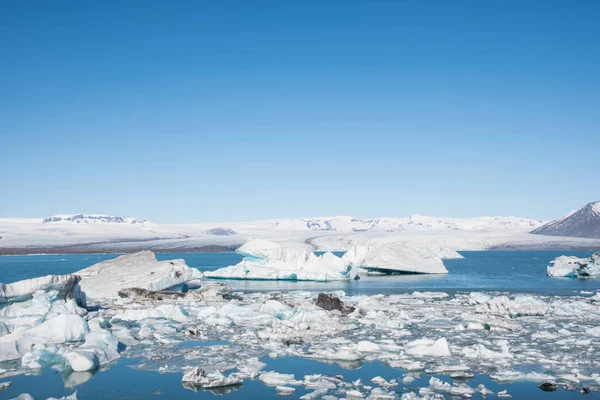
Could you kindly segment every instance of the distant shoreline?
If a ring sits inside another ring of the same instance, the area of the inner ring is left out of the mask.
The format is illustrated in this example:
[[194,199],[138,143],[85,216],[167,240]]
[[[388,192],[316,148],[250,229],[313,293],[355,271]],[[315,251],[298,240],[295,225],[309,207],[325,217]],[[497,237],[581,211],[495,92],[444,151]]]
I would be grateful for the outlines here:
[[108,247],[101,248],[87,247],[83,246],[60,246],[38,247],[14,248],[0,248],[0,256],[21,255],[47,255],[70,254],[114,254],[133,253],[148,250],[157,253],[204,253],[227,252],[233,252],[240,246],[229,246],[211,245],[182,248],[172,248],[136,247],[124,248]]
[[[123,248],[106,246],[102,247],[93,246],[85,245],[59,246],[37,247],[9,248],[0,248],[0,256],[13,256],[52,255],[93,254],[125,254],[143,251],[151,251],[155,253],[204,253],[235,252],[239,247],[239,245],[211,245],[188,247],[161,247],[143,246]],[[559,244],[553,243],[549,246],[537,246],[517,245],[511,244],[503,246],[496,246],[483,250],[458,250],[458,252],[485,251],[600,251],[600,247],[595,247]]]

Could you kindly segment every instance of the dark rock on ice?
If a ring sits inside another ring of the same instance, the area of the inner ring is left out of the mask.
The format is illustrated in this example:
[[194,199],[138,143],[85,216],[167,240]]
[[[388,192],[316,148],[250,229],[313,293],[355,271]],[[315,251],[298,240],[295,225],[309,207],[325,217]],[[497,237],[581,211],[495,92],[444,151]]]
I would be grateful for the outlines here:
[[345,315],[352,313],[356,308],[345,305],[340,299],[339,299],[337,295],[333,294],[320,293],[317,298],[316,305],[324,309],[329,311],[333,310],[337,310],[341,311]]

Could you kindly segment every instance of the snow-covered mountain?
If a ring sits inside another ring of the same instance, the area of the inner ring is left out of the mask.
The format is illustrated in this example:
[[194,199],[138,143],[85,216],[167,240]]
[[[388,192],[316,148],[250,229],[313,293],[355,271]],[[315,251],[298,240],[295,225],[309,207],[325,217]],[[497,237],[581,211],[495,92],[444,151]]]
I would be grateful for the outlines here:
[[530,232],[533,234],[556,236],[579,237],[586,238],[600,238],[600,201],[596,201],[588,204],[579,210],[573,211],[558,219],[550,222]]
[[42,223],[46,224],[63,223],[74,223],[97,224],[142,224],[147,222],[147,221],[132,217],[115,216],[98,214],[62,214],[48,217],[43,219]]

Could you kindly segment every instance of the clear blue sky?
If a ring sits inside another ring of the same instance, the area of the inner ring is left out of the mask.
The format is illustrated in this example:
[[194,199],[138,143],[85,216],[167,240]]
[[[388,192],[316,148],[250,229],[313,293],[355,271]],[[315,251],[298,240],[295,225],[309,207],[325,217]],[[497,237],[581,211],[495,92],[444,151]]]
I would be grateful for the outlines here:
[[0,216],[23,217],[82,212],[137,216],[158,222],[227,221],[322,215],[407,216],[413,213],[442,216],[510,215],[550,219],[600,197],[600,0],[559,1],[415,1],[60,1],[1,1],[0,6]]

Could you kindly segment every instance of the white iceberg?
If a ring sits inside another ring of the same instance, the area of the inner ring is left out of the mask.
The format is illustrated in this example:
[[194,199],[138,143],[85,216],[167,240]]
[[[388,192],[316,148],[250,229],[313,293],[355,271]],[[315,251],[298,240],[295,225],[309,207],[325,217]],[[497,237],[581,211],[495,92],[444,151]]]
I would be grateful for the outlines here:
[[398,243],[384,244],[386,245],[361,247],[355,246],[350,249],[342,258],[348,261],[351,265],[373,271],[386,272],[428,274],[444,274],[448,273],[440,257]]
[[75,273],[82,278],[80,285],[87,297],[94,298],[107,298],[114,299],[119,298],[118,291],[124,289],[133,287],[157,291],[166,289],[192,280],[203,279],[203,274],[195,268],[190,268],[183,259],[158,261],[152,251],[142,251],[142,252],[120,256],[115,259],[101,262]]
[[357,269],[353,267],[344,259],[336,256],[332,253],[328,252],[320,256],[315,255],[312,251],[302,248],[294,248],[286,247],[276,243],[261,239],[251,239],[236,251],[245,257],[239,264],[204,273],[206,277],[222,279],[265,280],[325,281],[349,280],[357,278]]
[[572,256],[561,256],[556,258],[550,262],[551,265],[547,267],[547,274],[552,277],[586,278],[595,277],[600,277],[600,252],[596,252],[590,258],[580,258]]

